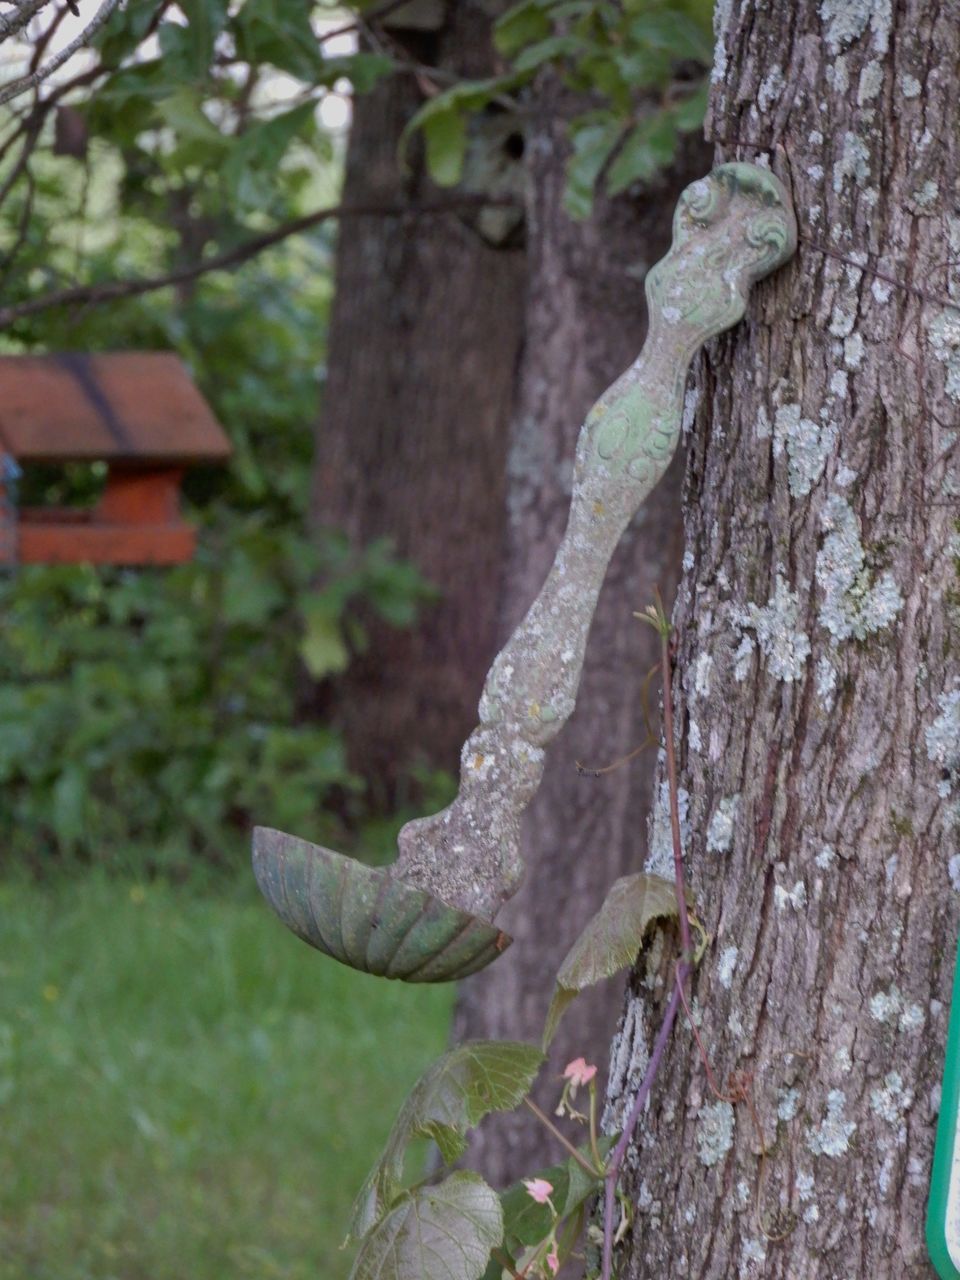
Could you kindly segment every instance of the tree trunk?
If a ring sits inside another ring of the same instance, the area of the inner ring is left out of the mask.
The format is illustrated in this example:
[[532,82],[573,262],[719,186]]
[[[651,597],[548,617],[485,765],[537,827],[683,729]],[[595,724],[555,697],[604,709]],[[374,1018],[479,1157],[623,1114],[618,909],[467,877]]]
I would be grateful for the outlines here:
[[[612,563],[591,632],[577,710],[550,754],[542,785],[524,820],[525,883],[497,919],[515,940],[498,964],[465,982],[460,992],[455,1039],[491,1037],[539,1041],[555,975],[563,956],[615,877],[639,868],[654,751],[604,776],[578,775],[576,762],[601,767],[630,752],[646,735],[641,702],[644,677],[657,658],[654,637],[631,615],[652,601],[657,586],[671,599],[680,556],[679,469],[673,469],[655,491],[624,539]],[[502,641],[518,623],[543,582],[566,525],[575,442],[585,415],[597,396],[637,356],[645,333],[643,277],[668,246],[673,204],[685,183],[705,170],[705,146],[692,143],[682,163],[638,194],[612,201],[599,199],[592,219],[575,223],[563,212],[568,104],[548,83],[532,102],[528,136],[528,282],[525,339],[509,458],[508,526],[501,619]],[[532,1116],[520,1112],[490,1117],[475,1136],[469,1162],[498,1186],[555,1159],[561,1152]],[[575,1005],[561,1029],[542,1085],[540,1103],[551,1111],[558,1095],[557,1074],[565,1062],[582,1053],[602,1062],[621,999],[622,985],[612,984]]]
[[[405,216],[346,219],[340,229],[323,414],[317,432],[314,513],[316,524],[344,529],[357,549],[386,535],[442,593],[413,629],[397,631],[363,610],[370,645],[322,692],[322,713],[345,732],[350,764],[371,784],[371,799],[385,807],[396,802],[397,783],[418,763],[455,772],[461,743],[472,727],[481,684],[495,644],[497,586],[501,562],[507,435],[522,325],[524,251],[504,230],[520,220],[514,212],[483,218],[465,212],[428,216],[422,206],[457,198],[458,192],[440,192],[429,182],[416,144],[406,169],[399,156],[400,134],[423,100],[420,75],[398,74],[355,103],[343,197],[345,205],[410,205]],[[461,76],[483,76],[491,71],[490,19],[476,6],[450,6],[446,24],[435,31],[392,27],[383,37],[414,62]],[[503,126],[486,137],[484,187],[497,197],[512,190],[517,133]],[[436,5],[406,5],[410,21],[433,23]]]
[[[731,1103],[713,1095],[688,1027],[678,1023],[623,1183],[637,1213],[621,1254],[619,1276],[852,1280],[932,1276],[923,1231],[958,927],[960,784],[960,661],[955,641],[960,463],[952,447],[960,420],[960,291],[956,99],[960,61],[960,6],[911,0],[857,5],[809,0],[777,6],[735,1],[721,7],[711,124],[723,158],[768,159],[792,192],[802,237],[796,262],[753,292],[745,323],[708,347],[697,376],[700,401],[689,452],[684,510],[688,557],[675,611],[680,783],[689,806],[686,855],[699,913],[712,939],[692,984],[702,1037],[721,1091],[748,1099]],[[637,1086],[672,977],[667,969],[653,1003],[643,969],[634,973],[609,1082],[608,1124],[615,1129]]]

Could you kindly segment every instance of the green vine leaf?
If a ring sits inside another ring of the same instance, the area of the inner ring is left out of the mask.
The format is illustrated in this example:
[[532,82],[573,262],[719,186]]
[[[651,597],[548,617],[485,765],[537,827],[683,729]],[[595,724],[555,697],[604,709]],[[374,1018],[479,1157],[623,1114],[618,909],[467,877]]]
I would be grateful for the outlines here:
[[351,1215],[348,1239],[360,1239],[368,1233],[390,1208],[401,1190],[406,1148],[411,1140],[424,1137],[435,1141],[446,1164],[452,1164],[465,1151],[465,1134],[490,1112],[513,1109],[528,1092],[544,1058],[536,1045],[505,1041],[478,1041],[461,1044],[437,1060],[417,1082],[401,1109],[381,1157],[368,1176],[355,1201]]
[[[550,1204],[540,1204],[533,1200],[521,1179],[500,1194],[504,1220],[502,1254],[518,1271],[525,1250],[536,1246],[548,1235],[554,1224],[554,1214]],[[590,1176],[580,1163],[571,1158],[565,1162],[537,1171],[532,1177],[548,1181],[552,1186],[551,1200],[561,1222],[578,1213],[602,1184],[602,1175]],[[501,1280],[506,1273],[498,1261],[492,1259],[482,1280]],[[599,1143],[600,1155],[605,1158],[614,1145],[614,1136],[604,1136]],[[589,1147],[584,1145],[580,1149],[589,1160]]]
[[503,1239],[503,1215],[498,1195],[477,1173],[457,1172],[437,1186],[421,1187],[405,1194],[365,1239],[350,1275],[350,1280],[433,1280],[480,1280],[487,1268],[491,1249],[497,1247]]
[[673,883],[661,877],[645,872],[619,878],[613,885],[599,911],[589,922],[561,964],[544,1031],[543,1049],[550,1045],[565,1009],[581,990],[611,976],[633,963],[649,927],[655,920],[677,918],[677,908]]
[[428,100],[407,123],[400,138],[399,151],[404,156],[413,132],[422,131],[425,139],[427,167],[433,180],[440,186],[453,186],[461,179],[467,144],[467,118],[525,81],[523,76],[508,75],[464,82],[453,86]]
[[512,7],[498,18],[494,25],[494,42],[498,52],[507,57],[511,57],[524,47],[548,36],[551,30],[551,23],[542,3],[537,0],[522,0],[522,2]]

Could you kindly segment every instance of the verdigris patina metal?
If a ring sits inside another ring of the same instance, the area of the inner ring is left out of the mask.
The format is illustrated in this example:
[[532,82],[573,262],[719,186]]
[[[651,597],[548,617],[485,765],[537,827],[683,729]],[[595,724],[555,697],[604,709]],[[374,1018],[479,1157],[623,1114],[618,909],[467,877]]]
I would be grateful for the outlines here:
[[520,818],[542,779],[544,750],[573,712],[590,624],[610,558],[638,507],[666,470],[679,440],[686,376],[691,359],[705,341],[736,324],[744,315],[749,287],[787,261],[796,249],[796,224],[787,192],[769,171],[747,164],[724,164],[685,190],[676,209],[671,249],[645,278],[650,328],[640,356],[592,407],[578,440],[569,522],[548,577],[526,616],[491,666],[480,703],[480,724],[463,746],[459,792],[451,805],[438,814],[408,823],[399,834],[399,859],[391,869],[374,868],[282,833],[258,827],[254,836],[254,870],[261,889],[281,918],[299,937],[354,968],[411,981],[440,981],[462,977],[487,965],[510,941],[491,921],[521,882]]

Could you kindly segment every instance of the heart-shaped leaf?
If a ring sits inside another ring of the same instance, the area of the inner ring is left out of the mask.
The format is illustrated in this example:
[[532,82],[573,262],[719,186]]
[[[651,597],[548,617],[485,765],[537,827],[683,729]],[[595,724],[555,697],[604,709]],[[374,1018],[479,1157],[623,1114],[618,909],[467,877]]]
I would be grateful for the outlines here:
[[457,1172],[437,1186],[421,1187],[403,1194],[396,1204],[366,1237],[350,1274],[351,1280],[477,1280],[485,1274],[491,1252],[503,1239],[503,1217],[499,1197],[476,1173]]
[[351,1238],[360,1239],[378,1222],[401,1190],[406,1145],[414,1138],[425,1137],[435,1141],[446,1164],[455,1161],[465,1150],[464,1134],[491,1111],[508,1110],[517,1105],[530,1089],[544,1056],[535,1045],[505,1041],[478,1041],[461,1044],[437,1060],[422,1076],[404,1102],[382,1154],[354,1202],[349,1230]]
[[550,1044],[565,1009],[580,991],[614,974],[633,963],[649,927],[656,919],[675,918],[677,913],[674,885],[664,878],[646,873],[638,873],[618,879],[613,885],[600,909],[589,922],[562,962],[547,1017],[543,1039],[544,1049]]
[[[500,1194],[504,1220],[504,1237],[500,1252],[518,1271],[526,1251],[540,1244],[554,1226],[554,1207],[560,1220],[570,1219],[575,1224],[575,1216],[584,1209],[586,1201],[602,1186],[602,1174],[590,1175],[579,1162],[571,1158],[561,1164],[537,1171],[532,1177],[549,1182],[553,1188],[550,1198],[552,1204],[540,1204],[531,1197],[521,1179]],[[500,1280],[508,1273],[497,1260],[492,1259],[482,1280]],[[599,1153],[604,1159],[614,1145],[615,1137],[605,1136],[599,1140]],[[589,1161],[589,1147],[583,1146],[579,1149]]]

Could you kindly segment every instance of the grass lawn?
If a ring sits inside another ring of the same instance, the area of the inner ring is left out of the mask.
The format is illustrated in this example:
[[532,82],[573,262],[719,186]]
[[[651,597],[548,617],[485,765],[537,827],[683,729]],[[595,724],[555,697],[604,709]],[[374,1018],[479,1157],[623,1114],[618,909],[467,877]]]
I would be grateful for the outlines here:
[[0,881],[0,1280],[344,1280],[352,1258],[339,1250],[351,1201],[413,1080],[446,1043],[453,990],[390,983],[353,973],[313,952],[286,932],[248,885],[217,894],[91,876],[40,886]]

